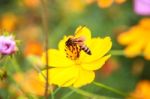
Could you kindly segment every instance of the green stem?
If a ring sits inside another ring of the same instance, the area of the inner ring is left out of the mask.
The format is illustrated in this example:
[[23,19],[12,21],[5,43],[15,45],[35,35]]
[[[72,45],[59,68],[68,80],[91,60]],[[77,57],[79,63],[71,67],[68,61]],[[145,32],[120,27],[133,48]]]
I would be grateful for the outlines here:
[[71,91],[64,95],[61,99],[66,99],[67,98],[72,94],[74,94],[72,93],[76,91],[75,90],[71,90]]
[[123,50],[112,50],[110,53],[115,56],[124,56],[125,55]]
[[51,89],[51,99],[55,99],[53,89]]
[[10,59],[13,65],[13,67],[15,70],[16,71],[22,72],[21,71],[21,70],[16,58],[17,57],[14,57]]
[[72,90],[81,95],[94,99],[94,98],[99,99],[117,99],[115,98],[104,96],[97,95],[83,90],[81,89],[73,88],[71,87]]
[[125,93],[113,88],[108,86],[101,83],[95,82],[93,82],[93,84],[100,87],[108,90],[122,96],[127,96],[127,94],[125,94]]
[[59,87],[53,91],[54,96],[61,88],[62,87]]
[[[49,76],[48,67],[49,62],[48,59],[49,61],[48,52],[49,39],[48,26],[48,20],[49,22],[48,17],[49,17],[48,14],[48,5],[47,4],[49,3],[48,0],[41,0],[41,5],[42,9],[41,13],[42,12],[41,16],[42,18],[43,27],[43,31],[45,34],[45,45],[46,57],[45,55],[46,61],[46,82],[45,86],[46,84],[45,89],[45,99],[48,99],[48,89],[49,83],[48,85],[49,79],[48,80]],[[54,98],[53,99],[55,98],[52,96],[50,96]],[[53,93],[53,91],[50,92]]]

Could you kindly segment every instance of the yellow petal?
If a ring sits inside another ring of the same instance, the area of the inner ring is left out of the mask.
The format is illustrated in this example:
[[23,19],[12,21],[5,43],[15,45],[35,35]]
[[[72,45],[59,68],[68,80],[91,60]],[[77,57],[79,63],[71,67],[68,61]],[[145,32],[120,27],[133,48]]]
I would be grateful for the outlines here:
[[101,58],[96,60],[89,63],[86,63],[82,64],[82,67],[87,70],[96,70],[101,68],[110,57],[112,55],[108,55],[106,56],[105,56]]
[[106,8],[112,5],[113,1],[114,0],[97,0],[99,7],[104,8]]
[[[74,66],[66,68],[53,68],[49,70],[49,83],[51,84],[55,84],[61,87],[66,87],[71,86],[78,76],[79,71],[78,68],[77,68]],[[45,81],[41,73],[40,75],[40,79],[44,81]],[[46,70],[42,71],[43,74],[45,75],[46,74]]]
[[[49,61],[48,59],[49,63],[48,61],[49,64],[48,65],[52,67],[65,67],[70,66],[74,64],[73,61],[72,61],[66,57],[66,54],[61,52],[61,51],[54,49],[49,49],[48,52],[48,57]],[[46,63],[46,59],[45,55],[46,57],[45,52],[42,56],[42,61],[45,65]]]
[[150,60],[150,41],[146,46],[144,50],[144,55],[146,59]]
[[135,42],[134,41],[132,45],[131,43],[125,50],[125,55],[128,57],[134,57],[140,54],[143,48],[144,44],[144,42],[139,40],[139,41]]
[[44,95],[45,83],[40,80],[38,76],[38,73],[33,70],[31,70],[27,72],[23,74],[24,73],[17,73],[14,75],[14,79],[21,88],[22,90],[23,91],[27,93],[38,95],[43,96]]
[[84,52],[82,51],[80,59],[85,63],[91,62],[101,58],[102,57],[111,49],[112,43],[110,37],[104,37],[106,38],[101,39],[103,38],[93,38],[91,41],[91,46],[90,44],[89,48],[91,51],[92,55],[88,55]]
[[83,37],[85,38],[85,42],[83,43],[88,44],[90,44],[91,36],[91,32],[87,27],[83,26],[79,26],[76,30],[75,32],[75,36],[76,38]]
[[143,27],[148,28],[150,27],[150,18],[144,18],[140,20],[139,25]]
[[[65,0],[65,4],[64,2],[65,6],[64,4],[64,10],[68,12],[78,12],[78,13],[83,11],[85,7],[85,2],[81,0]],[[69,10],[68,7],[68,6],[70,6]]]
[[[126,45],[132,42],[134,37],[133,35],[132,37],[131,32],[129,35],[129,32],[125,32],[123,33],[122,33],[118,36],[117,41],[122,45]],[[133,33],[132,32],[132,34],[133,34]]]
[[64,49],[65,51],[65,43],[68,39],[68,37],[64,36],[65,37],[61,40],[60,41],[58,45],[59,50],[65,53]]
[[117,4],[121,4],[125,2],[127,0],[116,0],[115,1]]
[[95,2],[97,0],[85,0],[87,4],[91,4]]
[[95,76],[95,73],[92,71],[83,70],[81,67],[79,71],[79,76],[77,80],[73,83],[73,87],[77,88],[85,85],[90,83],[94,80]]
[[140,34],[141,30],[140,27],[136,26],[133,27],[128,31],[120,34],[117,39],[120,44],[125,45],[129,44],[138,40],[139,38],[140,36],[141,38],[141,32]]
[[69,87],[73,85],[73,84],[77,79],[77,77],[74,77],[74,78],[68,81],[64,84],[60,87]]

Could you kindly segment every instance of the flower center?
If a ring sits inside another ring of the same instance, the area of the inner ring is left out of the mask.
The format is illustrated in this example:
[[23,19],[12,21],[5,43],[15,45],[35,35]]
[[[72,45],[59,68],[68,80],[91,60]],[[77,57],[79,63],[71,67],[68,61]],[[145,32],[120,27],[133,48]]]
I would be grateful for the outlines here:
[[6,44],[8,43],[4,44],[4,49],[7,50],[10,46],[10,44]]
[[76,43],[75,45],[66,46],[65,50],[66,54],[66,57],[72,60],[77,60],[80,56],[81,49],[80,46],[79,47]]

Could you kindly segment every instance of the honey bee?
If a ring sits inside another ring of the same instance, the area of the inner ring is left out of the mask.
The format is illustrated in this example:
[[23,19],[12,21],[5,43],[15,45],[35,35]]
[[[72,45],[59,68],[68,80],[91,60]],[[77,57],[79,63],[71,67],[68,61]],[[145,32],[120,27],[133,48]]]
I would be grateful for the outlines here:
[[[65,50],[67,54],[67,57],[70,57],[71,59],[75,59],[79,57],[80,55],[80,51],[83,50],[86,54],[91,55],[92,54],[90,49],[84,44],[85,39],[86,41],[85,37],[81,36],[82,37],[74,38],[76,37],[71,37],[65,42],[66,46],[66,49]],[[85,28],[83,27],[78,31],[77,31],[78,33],[81,29]]]

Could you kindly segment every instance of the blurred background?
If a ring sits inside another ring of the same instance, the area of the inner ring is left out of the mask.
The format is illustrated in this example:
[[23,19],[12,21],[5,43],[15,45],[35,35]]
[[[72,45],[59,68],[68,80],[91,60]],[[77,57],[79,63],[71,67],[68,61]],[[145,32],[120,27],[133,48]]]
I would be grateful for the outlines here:
[[[150,93],[150,64],[149,59],[143,57],[142,53],[135,55],[134,54],[132,58],[127,55],[123,53],[127,45],[123,46],[118,39],[119,36],[125,32],[131,32],[130,30],[135,26],[139,27],[140,22],[146,18],[147,20],[143,23],[146,28],[144,30],[146,31],[140,31],[141,35],[136,40],[142,40],[144,33],[150,34],[150,0],[48,0],[48,13],[49,21],[48,19],[49,39],[49,48],[57,48],[58,42],[62,39],[64,35],[72,35],[77,27],[80,25],[85,25],[91,30],[94,37],[98,36],[102,37],[109,36],[112,38],[113,45],[112,50],[112,56],[100,70],[96,71],[96,78],[95,80],[112,87],[120,90],[124,92],[142,97],[143,98],[130,98],[133,99],[150,99],[149,91]],[[42,22],[41,13],[42,13],[40,0],[0,0],[0,25],[1,35],[3,31],[7,31],[11,34],[15,35],[16,39],[20,40],[19,47],[19,52],[13,57],[16,57],[16,60],[12,60],[8,62],[4,61],[0,63],[1,72],[8,75],[1,78],[0,85],[0,99],[43,99],[44,87],[43,83],[39,82],[37,75],[38,75],[36,65],[41,69],[45,68],[40,64],[40,57],[44,49],[44,44],[45,34],[42,29]],[[101,89],[94,85],[90,84],[81,88],[89,92],[104,96],[115,97],[123,99],[123,97],[115,94],[107,90],[101,88]],[[63,96],[71,90],[63,88],[54,96],[58,99]],[[75,93],[71,93],[73,94],[67,98],[70,99],[90,99],[86,97]],[[130,38],[131,35],[127,35],[126,38]],[[147,43],[150,37],[148,34]],[[140,96],[139,92],[143,94]],[[136,47],[134,50],[136,51]]]

